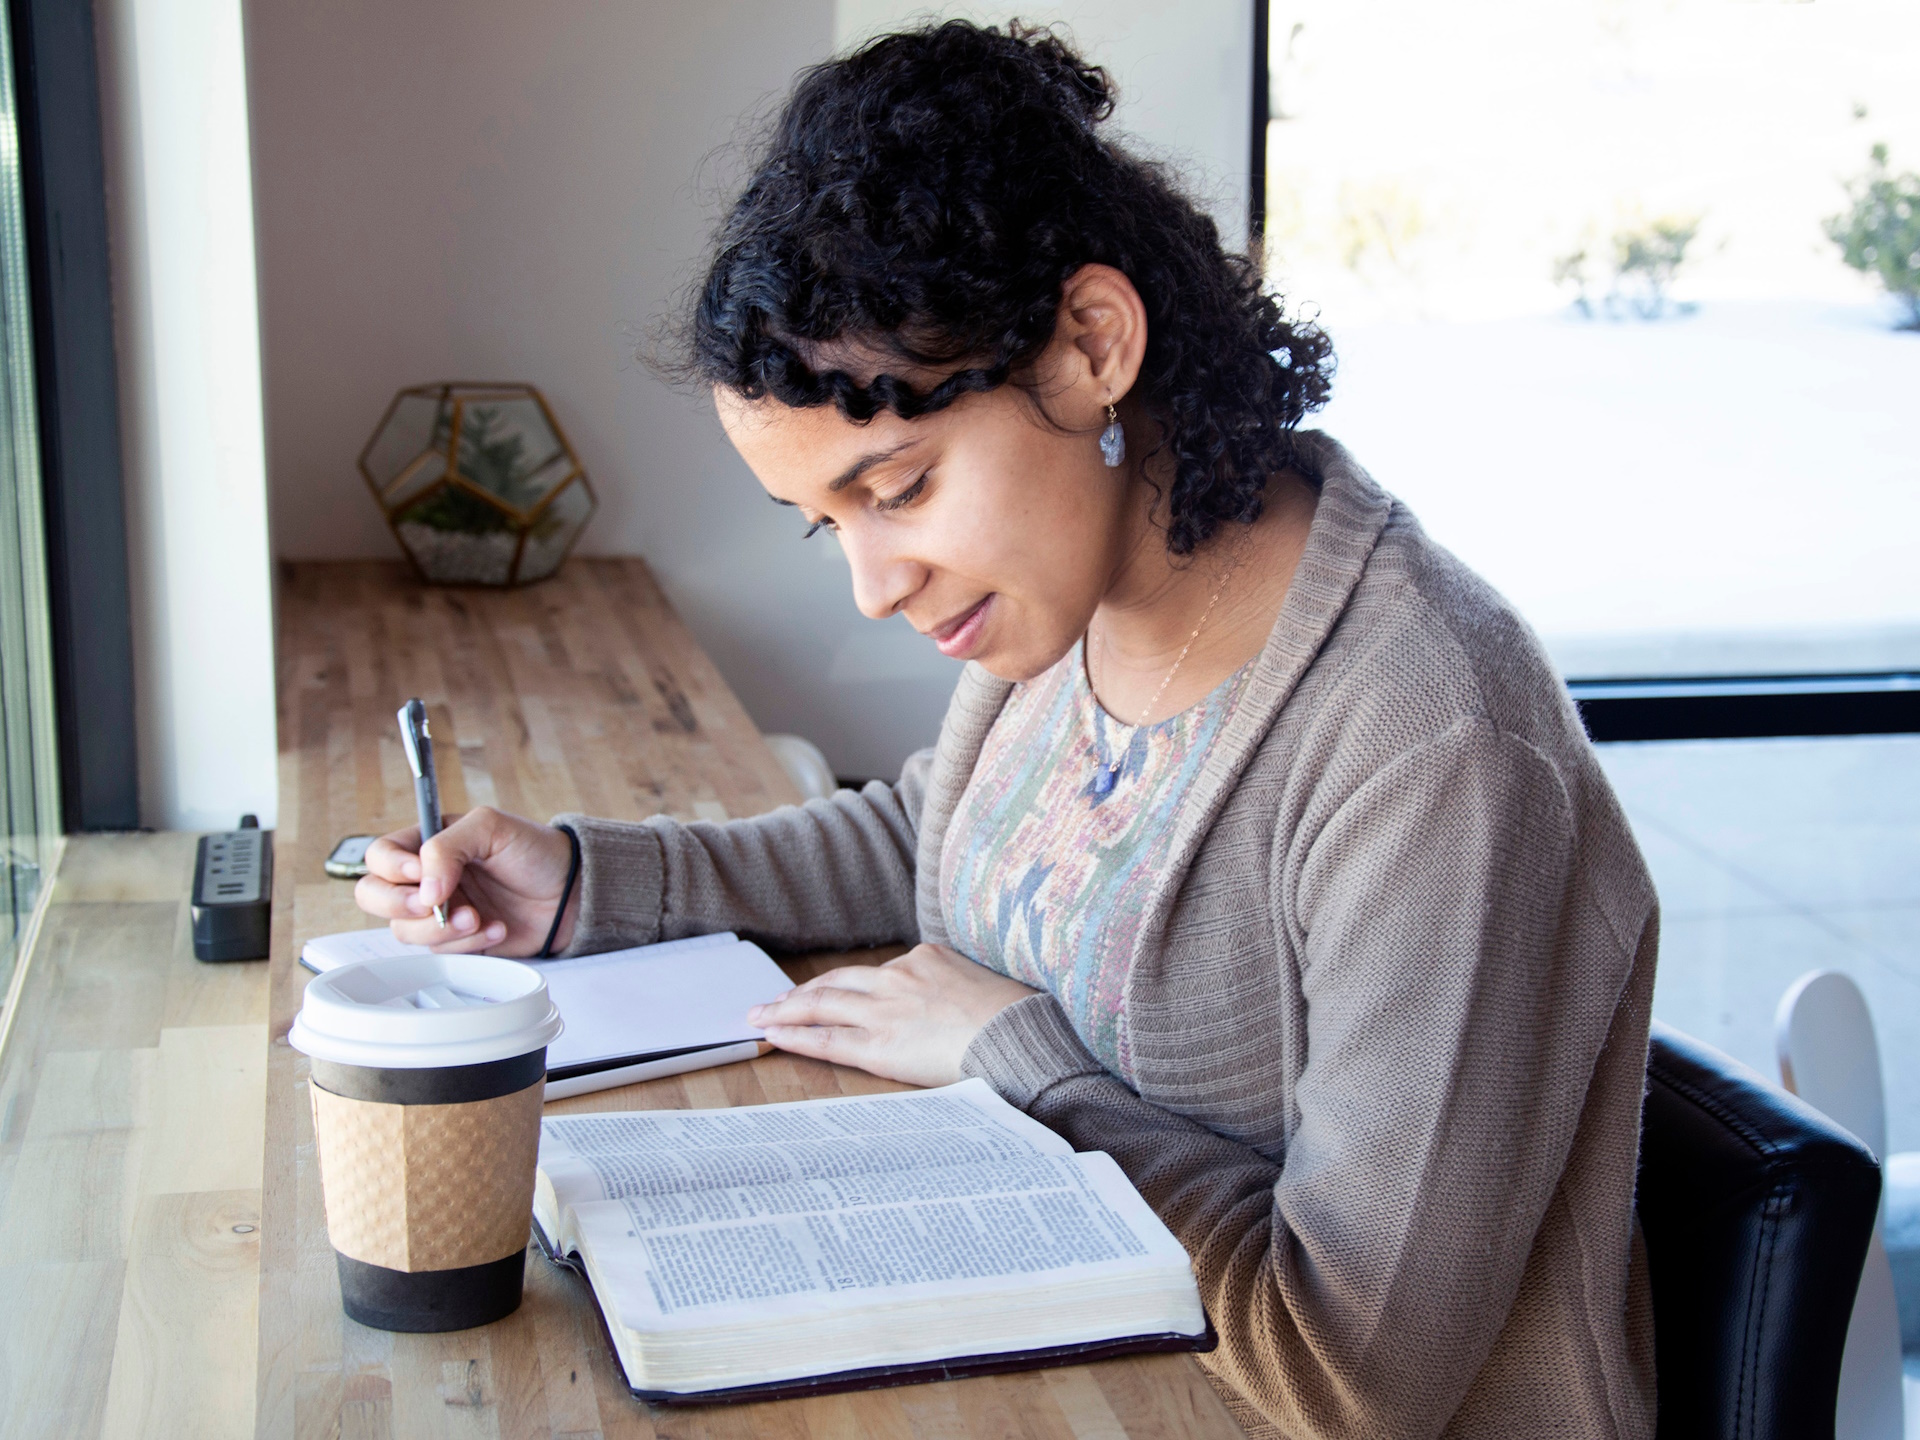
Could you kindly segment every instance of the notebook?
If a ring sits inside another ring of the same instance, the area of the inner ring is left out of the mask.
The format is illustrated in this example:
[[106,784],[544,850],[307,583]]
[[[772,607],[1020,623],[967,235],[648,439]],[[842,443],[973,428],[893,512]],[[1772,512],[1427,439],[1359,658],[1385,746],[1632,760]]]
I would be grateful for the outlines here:
[[[792,982],[758,946],[727,932],[561,960],[535,961],[566,1026],[549,1049],[545,1099],[552,1100],[753,1058],[768,1051],[761,1031],[745,1023],[747,1009],[792,989]],[[300,963],[316,973],[358,961],[427,952],[399,941],[384,927],[318,937],[305,944]]]
[[545,1254],[586,1277],[631,1391],[658,1404],[778,1398],[1089,1360],[1142,1351],[1210,1349],[1214,1342],[1185,1250],[1105,1153],[1076,1154],[1067,1142],[972,1078],[944,1089],[699,1111],[631,1111],[544,1118],[534,1204],[535,1235]]

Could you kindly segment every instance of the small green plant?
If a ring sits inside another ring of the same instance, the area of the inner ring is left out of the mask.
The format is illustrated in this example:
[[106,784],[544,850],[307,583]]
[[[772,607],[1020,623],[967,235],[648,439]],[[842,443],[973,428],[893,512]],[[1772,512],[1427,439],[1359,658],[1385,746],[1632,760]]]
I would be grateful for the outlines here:
[[1684,313],[1685,307],[1673,307],[1667,293],[1698,231],[1701,219],[1694,217],[1664,217],[1635,228],[1618,231],[1612,238],[1616,282],[1609,303],[1617,297],[1643,319],[1658,319],[1674,308]]
[[1888,147],[1883,143],[1872,146],[1869,169],[1848,184],[1850,209],[1825,221],[1825,233],[1840,248],[1843,262],[1857,271],[1874,276],[1907,309],[1907,318],[1900,328],[1920,330],[1920,174],[1908,172],[1893,175],[1888,168]]
[[543,494],[541,487],[527,482],[535,466],[527,460],[523,435],[515,431],[500,432],[504,421],[500,408],[476,406],[467,412],[461,435],[459,471],[516,508],[527,509],[538,503]]
[[[533,509],[544,497],[543,489],[526,478],[533,467],[526,462],[523,436],[513,431],[502,433],[503,417],[498,407],[475,406],[466,411],[460,439],[459,473],[520,510]],[[456,484],[439,487],[400,517],[403,521],[453,533],[486,534],[514,529],[512,519],[503,511]],[[451,428],[451,405],[443,405],[437,415],[429,447],[444,451]],[[535,535],[544,533],[537,523]]]
[[1556,287],[1565,288],[1571,286],[1574,291],[1573,304],[1585,318],[1593,318],[1594,308],[1590,295],[1589,254],[1585,245],[1554,259],[1552,270],[1552,280]]
[[428,497],[400,515],[397,523],[424,525],[436,530],[461,534],[484,534],[509,531],[512,527],[508,515],[498,507],[487,503],[459,485],[445,484],[434,490]]
[[1392,178],[1363,185],[1343,184],[1339,195],[1338,240],[1342,262],[1348,270],[1365,278],[1370,270],[1378,268],[1401,280],[1414,280],[1419,268],[1417,248],[1430,227],[1419,197]]
[[449,584],[517,585],[553,575],[597,505],[592,487],[537,388],[520,382],[475,383],[445,382],[407,387],[399,391],[360,456],[359,466],[398,542],[424,581]]
[[1597,309],[1613,320],[1630,316],[1650,320],[1692,312],[1692,304],[1674,302],[1669,295],[1675,276],[1684,264],[1701,225],[1699,216],[1668,216],[1627,225],[1613,233],[1610,244],[1611,275],[1596,308],[1592,231],[1586,243],[1552,261],[1551,279],[1557,287],[1573,289],[1573,305],[1584,317],[1593,318]]

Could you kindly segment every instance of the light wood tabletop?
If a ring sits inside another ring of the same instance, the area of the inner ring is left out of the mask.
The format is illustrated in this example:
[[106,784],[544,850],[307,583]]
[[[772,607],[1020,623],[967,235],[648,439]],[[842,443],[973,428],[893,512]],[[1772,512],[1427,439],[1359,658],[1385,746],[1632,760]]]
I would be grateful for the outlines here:
[[[572,808],[619,818],[750,816],[796,797],[740,705],[637,561],[572,559],[555,580],[516,593],[425,589],[394,564],[299,564],[281,570],[279,673],[281,762],[271,961],[207,966],[191,959],[185,904],[192,836],[78,837],[68,849],[0,1076],[0,1440],[20,1436],[510,1437],[514,1440],[779,1436],[1230,1437],[1242,1434],[1189,1355],[1160,1356],[752,1406],[652,1409],[628,1395],[584,1282],[529,1251],[525,1302],[516,1314],[489,1327],[441,1335],[397,1335],[365,1328],[343,1317],[314,1158],[304,1059],[284,1041],[307,976],[294,959],[306,937],[364,924],[347,884],[325,878],[320,862],[338,838],[410,824],[413,798],[393,712],[411,694],[428,703],[447,811],[484,803],[542,818]],[[899,1088],[857,1071],[781,1055],[555,1103],[553,1111],[724,1106]],[[797,979],[832,964],[883,959],[888,951],[787,961]]]

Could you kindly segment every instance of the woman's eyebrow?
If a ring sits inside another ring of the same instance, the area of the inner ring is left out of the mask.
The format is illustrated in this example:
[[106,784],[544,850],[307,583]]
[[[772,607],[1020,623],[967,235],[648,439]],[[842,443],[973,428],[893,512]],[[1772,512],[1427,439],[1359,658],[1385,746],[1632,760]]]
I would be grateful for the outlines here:
[[914,444],[913,439],[907,439],[886,450],[869,453],[861,458],[829,483],[828,490],[833,493],[838,493],[856,480],[867,470],[894,458]]

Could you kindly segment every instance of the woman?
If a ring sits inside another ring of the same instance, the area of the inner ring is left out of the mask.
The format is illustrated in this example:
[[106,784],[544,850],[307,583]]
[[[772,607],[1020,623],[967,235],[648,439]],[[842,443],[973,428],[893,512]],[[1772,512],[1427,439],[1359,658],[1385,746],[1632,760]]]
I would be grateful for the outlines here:
[[691,370],[711,387],[726,434],[772,498],[839,536],[865,614],[903,615],[966,668],[936,747],[911,758],[899,781],[728,824],[560,819],[561,829],[479,810],[421,849],[408,831],[373,846],[360,901],[408,940],[513,955],[584,952],[729,928],[795,949],[917,941],[887,967],[834,970],[753,1014],[777,1046],[925,1085],[977,1076],[1080,1148],[1109,1151],[1188,1249],[1222,1344],[1204,1363],[1249,1429],[1292,1436],[1651,1435],[1653,1392],[1649,1296],[1632,1203],[1657,919],[1649,878],[1563,689],[1526,625],[1327,438],[1295,428],[1328,394],[1328,342],[1284,315],[1167,175],[1104,139],[1108,81],[1048,33],[950,25],[884,38],[804,76],[723,232],[692,320]]

